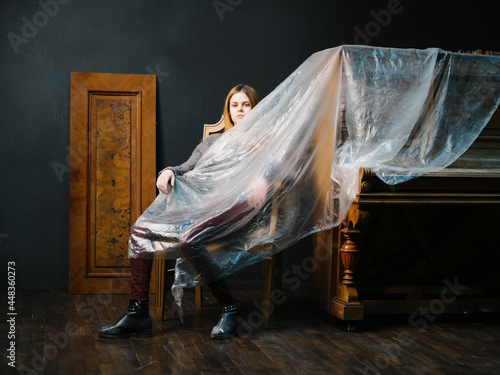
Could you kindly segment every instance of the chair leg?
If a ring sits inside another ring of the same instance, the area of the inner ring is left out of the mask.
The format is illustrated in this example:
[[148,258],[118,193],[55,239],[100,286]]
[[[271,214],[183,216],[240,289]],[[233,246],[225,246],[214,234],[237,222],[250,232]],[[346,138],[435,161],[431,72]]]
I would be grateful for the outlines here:
[[165,286],[165,267],[166,261],[163,259],[158,259],[155,261],[156,263],[156,319],[159,321],[163,321],[164,315],[164,308]]
[[271,294],[273,274],[273,270],[274,256],[265,257],[262,262],[263,269],[262,270],[263,283],[262,296],[262,312],[263,318],[262,329],[269,329],[269,324],[271,304]]
[[[275,289],[279,291],[282,291],[282,284],[283,264],[283,260],[282,262],[283,257],[283,253],[282,252],[278,252],[278,253],[274,255],[273,269],[274,277],[273,275]],[[282,308],[282,304],[276,304],[275,309],[277,314],[281,314]]]
[[202,287],[201,285],[197,285],[196,287],[195,285],[195,306],[199,308],[202,307]]

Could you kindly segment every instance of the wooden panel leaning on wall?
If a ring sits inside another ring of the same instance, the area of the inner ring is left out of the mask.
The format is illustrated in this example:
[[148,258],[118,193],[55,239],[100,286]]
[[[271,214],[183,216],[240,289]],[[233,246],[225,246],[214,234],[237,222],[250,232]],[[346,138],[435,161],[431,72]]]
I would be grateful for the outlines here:
[[72,72],[71,77],[70,175],[70,200],[69,293],[130,293],[130,269],[128,257],[128,239],[131,226],[142,212],[152,203],[156,194],[156,77],[151,75],[89,73]]

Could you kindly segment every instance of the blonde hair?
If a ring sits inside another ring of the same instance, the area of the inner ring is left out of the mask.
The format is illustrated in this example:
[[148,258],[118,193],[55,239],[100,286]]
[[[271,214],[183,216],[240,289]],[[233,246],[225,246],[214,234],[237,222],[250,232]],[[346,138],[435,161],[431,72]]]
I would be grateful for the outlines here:
[[228,130],[234,126],[234,124],[231,118],[229,110],[230,102],[233,95],[237,93],[242,92],[247,95],[250,101],[251,106],[252,110],[258,103],[260,99],[255,89],[247,85],[239,84],[231,89],[226,98],[226,99],[223,111],[223,115],[224,129]]

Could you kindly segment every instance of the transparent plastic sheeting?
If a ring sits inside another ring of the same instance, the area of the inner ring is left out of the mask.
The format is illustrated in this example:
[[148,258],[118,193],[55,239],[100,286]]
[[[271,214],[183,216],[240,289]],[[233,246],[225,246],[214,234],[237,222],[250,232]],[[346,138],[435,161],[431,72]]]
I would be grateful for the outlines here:
[[[181,300],[183,288],[217,280],[288,247],[307,235],[339,225],[358,192],[359,168],[368,167],[387,184],[396,184],[426,173],[438,171],[448,166],[467,150],[489,120],[499,103],[500,81],[500,58],[492,56],[459,54],[436,49],[425,50],[380,48],[361,46],[342,46],[315,53],[264,99],[236,126],[222,135],[207,151],[193,170],[177,178],[173,193],[159,195],[133,226],[129,246],[129,257],[134,258],[150,257],[176,259],[176,276],[172,290],[176,299]],[[259,204],[262,191],[267,198]]]

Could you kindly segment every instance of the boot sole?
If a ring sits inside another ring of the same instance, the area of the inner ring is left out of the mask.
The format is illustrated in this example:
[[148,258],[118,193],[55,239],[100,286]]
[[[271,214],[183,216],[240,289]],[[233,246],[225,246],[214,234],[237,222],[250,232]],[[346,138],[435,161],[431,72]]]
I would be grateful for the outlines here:
[[[134,332],[129,333],[119,334],[114,334],[98,333],[99,338],[114,339],[125,338],[129,338]],[[143,331],[137,332],[135,334],[137,338],[145,338],[152,337],[153,335],[153,331],[152,329],[148,329]]]
[[238,335],[233,335],[215,334],[211,334],[211,338],[213,339],[222,340],[234,338],[238,337]]

